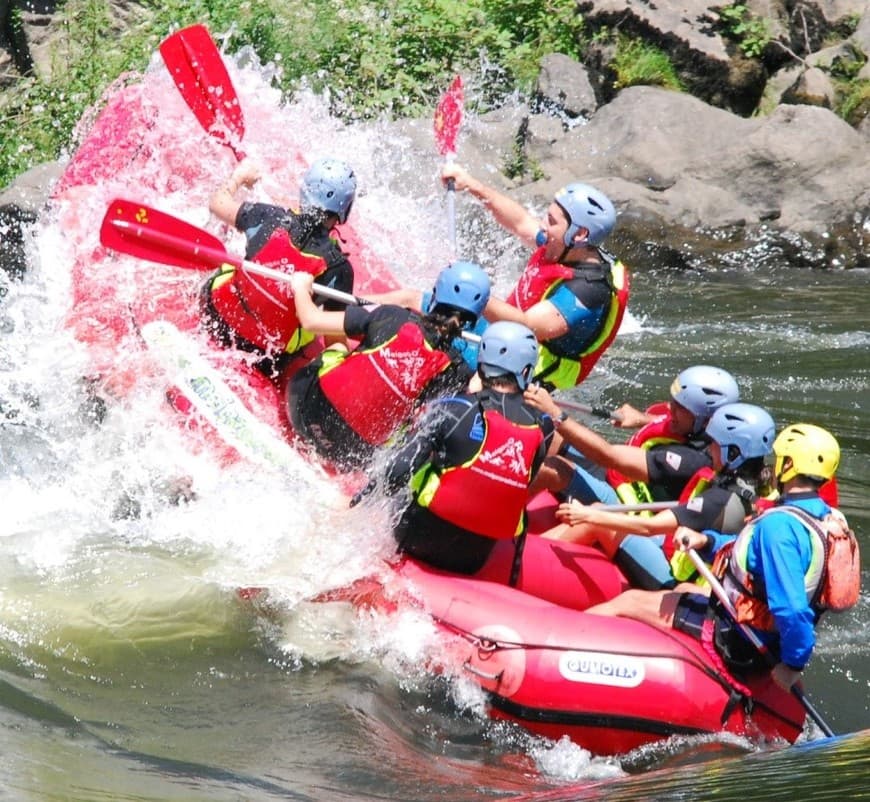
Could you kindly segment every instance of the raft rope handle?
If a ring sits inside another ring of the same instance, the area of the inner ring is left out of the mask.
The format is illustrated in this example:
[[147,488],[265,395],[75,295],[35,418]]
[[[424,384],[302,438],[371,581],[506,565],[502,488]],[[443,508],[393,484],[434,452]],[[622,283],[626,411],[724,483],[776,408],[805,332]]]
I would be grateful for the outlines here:
[[[435,621],[478,648],[492,652],[498,650],[523,649],[532,650],[577,651],[575,646],[562,646],[555,644],[519,643],[507,641],[497,641],[480,637],[436,616]],[[598,649],[604,654],[610,654],[614,656],[625,656],[654,659],[671,659],[683,661],[705,674],[715,681],[730,695],[734,689],[728,679],[713,668],[705,664],[693,656],[681,656],[675,655],[669,658],[659,654],[643,652],[610,652]],[[665,631],[665,634],[685,649],[685,645]],[[760,705],[766,709],[767,705]]]
[[503,670],[493,674],[485,672],[477,668],[470,663],[470,662],[465,661],[462,666],[463,670],[483,679],[495,682],[500,682],[504,674]]
[[[487,660],[500,650],[501,645],[498,641],[469,634],[466,639],[476,648],[478,657],[483,661]],[[462,668],[467,672],[486,680],[496,682],[500,682],[504,674],[504,670],[494,673],[488,673],[478,668],[468,661],[464,661]]]

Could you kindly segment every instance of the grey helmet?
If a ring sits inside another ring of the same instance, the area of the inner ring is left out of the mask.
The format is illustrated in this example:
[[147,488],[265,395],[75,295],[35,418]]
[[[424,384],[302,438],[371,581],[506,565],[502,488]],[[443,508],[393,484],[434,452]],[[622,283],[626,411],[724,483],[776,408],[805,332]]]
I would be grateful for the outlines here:
[[695,418],[694,433],[701,432],[714,412],[723,405],[737,402],[739,398],[739,390],[735,379],[731,374],[720,368],[704,365],[696,365],[683,370],[674,380],[670,389],[671,398],[692,413]]
[[492,378],[509,374],[515,377],[520,389],[524,390],[534,370],[538,356],[538,342],[532,330],[520,323],[508,321],[499,321],[489,326],[482,335],[478,353],[478,368],[482,376]]
[[564,244],[570,248],[575,246],[574,238],[580,227],[588,230],[587,243],[592,246],[600,245],[611,233],[616,223],[616,211],[611,201],[603,193],[591,186],[583,183],[572,183],[558,190],[553,200],[563,209],[568,218],[569,224],[564,236]]
[[745,403],[734,403],[724,405],[715,411],[706,427],[706,434],[721,447],[723,464],[733,471],[749,459],[766,456],[772,452],[775,435],[775,423],[769,413],[757,406]]
[[331,158],[323,158],[312,164],[303,176],[300,188],[300,199],[302,211],[313,208],[320,209],[335,214],[342,224],[346,221],[355,197],[357,182],[354,172],[345,162]]
[[441,270],[436,280],[427,311],[431,313],[439,306],[446,306],[462,311],[465,323],[474,326],[490,298],[491,281],[487,273],[476,263],[465,261],[456,261]]

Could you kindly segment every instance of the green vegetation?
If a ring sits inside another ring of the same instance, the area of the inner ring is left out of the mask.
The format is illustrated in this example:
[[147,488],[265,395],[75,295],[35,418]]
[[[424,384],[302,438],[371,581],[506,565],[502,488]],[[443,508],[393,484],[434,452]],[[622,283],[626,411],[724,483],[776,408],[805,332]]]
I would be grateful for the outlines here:
[[770,23],[765,19],[752,14],[744,2],[739,2],[732,5],[721,8],[719,14],[724,26],[724,33],[736,42],[739,49],[744,55],[750,58],[760,58],[772,38]]
[[674,66],[666,52],[642,40],[618,36],[616,55],[611,66],[616,72],[617,77],[614,85],[617,89],[640,84],[658,86],[679,91],[684,89]]
[[[70,145],[76,123],[120,75],[144,71],[162,41],[171,31],[198,22],[206,24],[224,48],[233,53],[249,44],[262,62],[276,65],[276,82],[287,96],[303,85],[326,92],[333,113],[347,120],[428,115],[455,73],[479,76],[471,94],[477,112],[496,104],[509,92],[531,90],[543,55],[558,52],[579,59],[590,38],[614,42],[615,89],[646,83],[683,91],[680,79],[666,52],[640,40],[610,31],[587,32],[574,0],[360,0],[351,4],[321,0],[142,0],[127,7],[123,22],[111,19],[111,8],[105,0],[66,0],[52,24],[61,28],[51,59],[51,75],[31,75],[0,94],[0,188],[35,164],[55,158]],[[771,39],[769,21],[753,16],[742,1],[720,10],[724,31],[748,57],[759,57]],[[837,110],[847,119],[854,119],[867,107],[867,84],[854,79],[865,56],[835,65],[834,75],[842,101]],[[527,162],[521,146],[510,160],[509,171],[533,175],[540,168]]]
[[30,76],[20,81],[15,88],[0,94],[0,187],[4,186],[30,166],[56,157],[69,142],[72,130],[86,109],[98,99],[105,88],[124,71],[136,67],[143,68],[154,49],[155,41],[138,32],[124,39],[124,52],[117,36],[110,35],[107,5],[99,0],[68,0],[62,20],[63,35],[52,54],[51,63],[52,79]]
[[855,80],[842,85],[838,85],[838,103],[836,111],[840,116],[852,125],[856,125],[870,113],[870,80]]
[[526,147],[529,119],[525,116],[517,132],[511,152],[506,159],[502,169],[505,175],[512,179],[522,176],[527,176],[536,181],[544,177],[545,175],[539,163],[528,155]]
[[123,42],[116,33],[105,0],[67,0],[59,15],[64,33],[53,55],[51,77],[31,76],[0,96],[0,188],[34,164],[55,158],[68,145],[75,123],[121,73],[143,70],[162,40],[172,30],[202,21],[216,35],[231,31],[230,52],[251,44],[261,61],[279,65],[278,81],[284,93],[291,93],[303,80],[316,90],[328,89],[333,112],[347,118],[369,118],[384,114],[406,116],[429,113],[452,77],[462,69],[486,73],[487,100],[496,101],[500,93],[531,88],[542,55],[558,51],[578,58],[583,23],[573,0],[519,0],[510,4],[499,0],[375,0],[345,4],[315,0],[144,0],[141,6],[129,6],[135,17],[125,19]]
[[855,47],[847,47],[839,54],[832,59],[829,71],[833,78],[848,81],[856,79],[867,60],[867,56]]

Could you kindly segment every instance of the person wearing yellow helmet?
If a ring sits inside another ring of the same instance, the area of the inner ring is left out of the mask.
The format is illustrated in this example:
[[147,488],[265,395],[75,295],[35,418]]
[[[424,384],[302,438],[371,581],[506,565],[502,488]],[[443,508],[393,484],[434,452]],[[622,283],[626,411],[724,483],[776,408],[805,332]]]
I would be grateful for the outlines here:
[[820,485],[833,478],[839,466],[840,450],[837,440],[826,430],[813,424],[800,424],[787,427],[777,437],[774,443],[774,452],[776,457],[774,476],[779,483],[784,484],[801,474]]
[[[812,424],[797,424],[786,427],[773,442],[773,478],[781,494],[777,504],[752,518],[736,537],[726,538],[714,532],[698,532],[681,526],[674,534],[675,546],[684,550],[706,546],[718,552],[716,562],[725,592],[737,613],[737,621],[732,620],[717,599],[710,600],[708,589],[686,585],[669,592],[630,590],[612,602],[590,608],[588,612],[634,618],[664,628],[674,628],[701,638],[709,636],[728,667],[738,675],[769,670],[774,681],[786,690],[796,683],[810,658],[815,644],[815,627],[830,598],[831,588],[840,584],[847,587],[837,588],[841,597],[857,598],[857,546],[842,513],[828,505],[818,494],[823,484],[834,478],[840,459],[840,446],[829,431]],[[853,544],[852,560],[848,565],[850,576],[832,576],[827,554],[833,536]],[[751,628],[766,649],[764,655],[748,640],[742,629]],[[712,631],[702,625],[712,615]]]
[[[750,624],[778,661],[773,671],[773,678],[782,687],[789,688],[798,680],[813,651],[815,640],[814,628],[822,611],[816,600],[825,569],[825,536],[818,524],[832,514],[832,509],[819,495],[820,486],[834,477],[840,461],[840,447],[834,436],[823,428],[809,423],[787,426],[774,441],[774,480],[781,495],[778,504],[758,517],[743,529],[733,544],[723,582],[726,591],[739,612],[740,624]],[[757,668],[763,667],[757,652],[747,641],[740,630],[727,623],[719,627],[718,639],[727,659],[733,664]]]

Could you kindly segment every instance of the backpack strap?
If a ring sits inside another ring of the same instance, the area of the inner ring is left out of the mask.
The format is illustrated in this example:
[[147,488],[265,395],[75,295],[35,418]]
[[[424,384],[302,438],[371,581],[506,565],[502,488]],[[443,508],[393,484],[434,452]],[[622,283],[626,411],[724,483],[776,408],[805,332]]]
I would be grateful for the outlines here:
[[827,533],[823,525],[822,521],[804,510],[792,505],[781,505],[773,508],[766,512],[785,511],[802,522],[810,532],[814,534],[820,541],[823,558],[823,564],[818,584],[810,601],[811,605],[819,614],[825,609],[818,604],[823,592],[828,569]]

